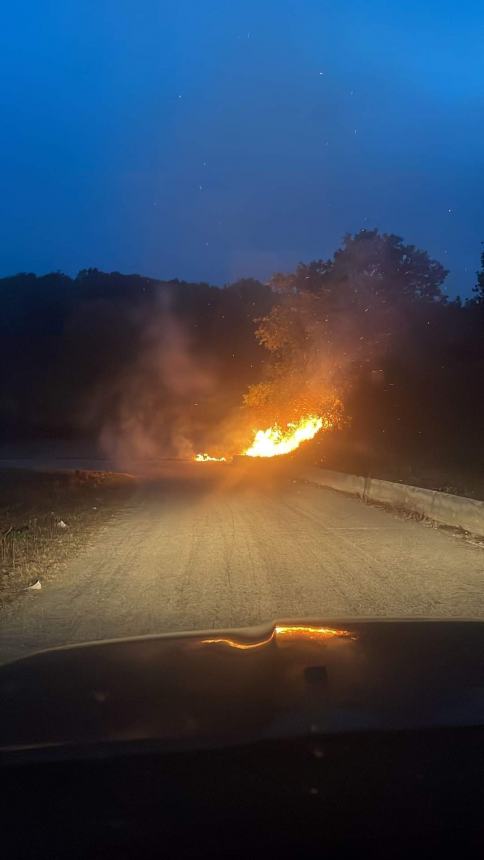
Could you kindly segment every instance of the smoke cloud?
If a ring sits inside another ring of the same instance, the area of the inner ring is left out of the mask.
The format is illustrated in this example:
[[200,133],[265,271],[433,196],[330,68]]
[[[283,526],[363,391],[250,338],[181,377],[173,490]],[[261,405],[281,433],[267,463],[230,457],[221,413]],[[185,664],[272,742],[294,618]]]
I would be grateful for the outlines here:
[[102,383],[91,403],[90,412],[91,422],[100,427],[99,439],[100,451],[125,469],[139,460],[154,460],[162,458],[191,458],[194,453],[195,440],[203,433],[203,418],[201,406],[214,397],[217,389],[217,376],[214,366],[196,354],[186,328],[171,311],[169,297],[165,294],[159,300],[156,308],[139,310],[135,320],[138,342],[133,359],[123,366],[115,378]]

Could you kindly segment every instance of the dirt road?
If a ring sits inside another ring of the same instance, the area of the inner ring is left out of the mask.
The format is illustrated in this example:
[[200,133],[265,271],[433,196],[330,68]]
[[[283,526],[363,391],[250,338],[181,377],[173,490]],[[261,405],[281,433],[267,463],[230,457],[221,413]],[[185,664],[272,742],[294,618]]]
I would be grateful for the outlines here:
[[0,661],[52,645],[139,634],[244,625],[279,618],[363,616],[484,616],[484,550],[455,536],[362,504],[357,500],[283,476],[256,481],[227,468],[201,464],[167,468],[157,480],[142,483],[130,501],[71,564],[60,579],[16,601],[1,617]]

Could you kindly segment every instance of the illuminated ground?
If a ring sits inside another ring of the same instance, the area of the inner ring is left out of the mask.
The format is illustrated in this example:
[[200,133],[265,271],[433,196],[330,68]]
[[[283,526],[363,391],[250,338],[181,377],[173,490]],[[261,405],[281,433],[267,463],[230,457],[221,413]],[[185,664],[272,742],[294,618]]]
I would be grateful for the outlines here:
[[295,481],[293,476],[265,474],[257,478],[257,463],[248,472],[216,463],[166,466],[156,480],[141,484],[135,495],[53,583],[47,582],[41,591],[24,595],[2,614],[0,637],[0,660],[5,660],[48,645],[138,634],[243,625],[281,618],[363,616],[484,616],[484,550],[452,535],[393,515],[337,493]]

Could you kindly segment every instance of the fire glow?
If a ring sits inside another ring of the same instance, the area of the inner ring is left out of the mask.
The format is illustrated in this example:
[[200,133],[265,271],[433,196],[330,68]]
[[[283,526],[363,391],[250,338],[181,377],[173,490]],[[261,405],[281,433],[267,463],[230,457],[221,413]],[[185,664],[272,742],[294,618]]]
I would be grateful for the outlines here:
[[[316,415],[309,415],[303,417],[296,422],[289,422],[284,429],[280,424],[275,424],[267,429],[254,431],[253,443],[242,452],[243,456],[254,458],[270,458],[282,455],[286,455],[296,450],[303,442],[311,440],[322,428],[327,429],[331,428],[331,422]],[[198,462],[227,462],[225,457],[213,457],[205,453],[198,453],[193,459]]]
[[356,639],[355,634],[348,630],[323,627],[296,625],[276,625],[274,629],[269,636],[265,639],[254,642],[245,643],[231,638],[215,638],[202,640],[202,644],[221,644],[239,650],[252,650],[269,644],[275,640],[282,639],[296,640],[301,639],[315,641],[325,641],[335,638],[345,638]]
[[298,422],[288,423],[285,431],[280,425],[276,424],[265,430],[256,431],[252,445],[243,452],[244,456],[255,457],[271,457],[288,454],[297,449],[302,442],[312,440],[323,426],[323,418],[319,416],[308,416],[301,418]]

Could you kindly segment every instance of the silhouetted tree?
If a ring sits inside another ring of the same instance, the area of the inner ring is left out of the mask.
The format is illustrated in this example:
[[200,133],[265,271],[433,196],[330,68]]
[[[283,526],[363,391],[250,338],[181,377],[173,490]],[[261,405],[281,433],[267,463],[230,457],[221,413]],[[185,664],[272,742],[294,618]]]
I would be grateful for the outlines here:
[[477,277],[477,281],[475,286],[473,288],[473,292],[477,295],[475,300],[480,306],[484,308],[484,250],[481,254],[481,269],[476,273]]

